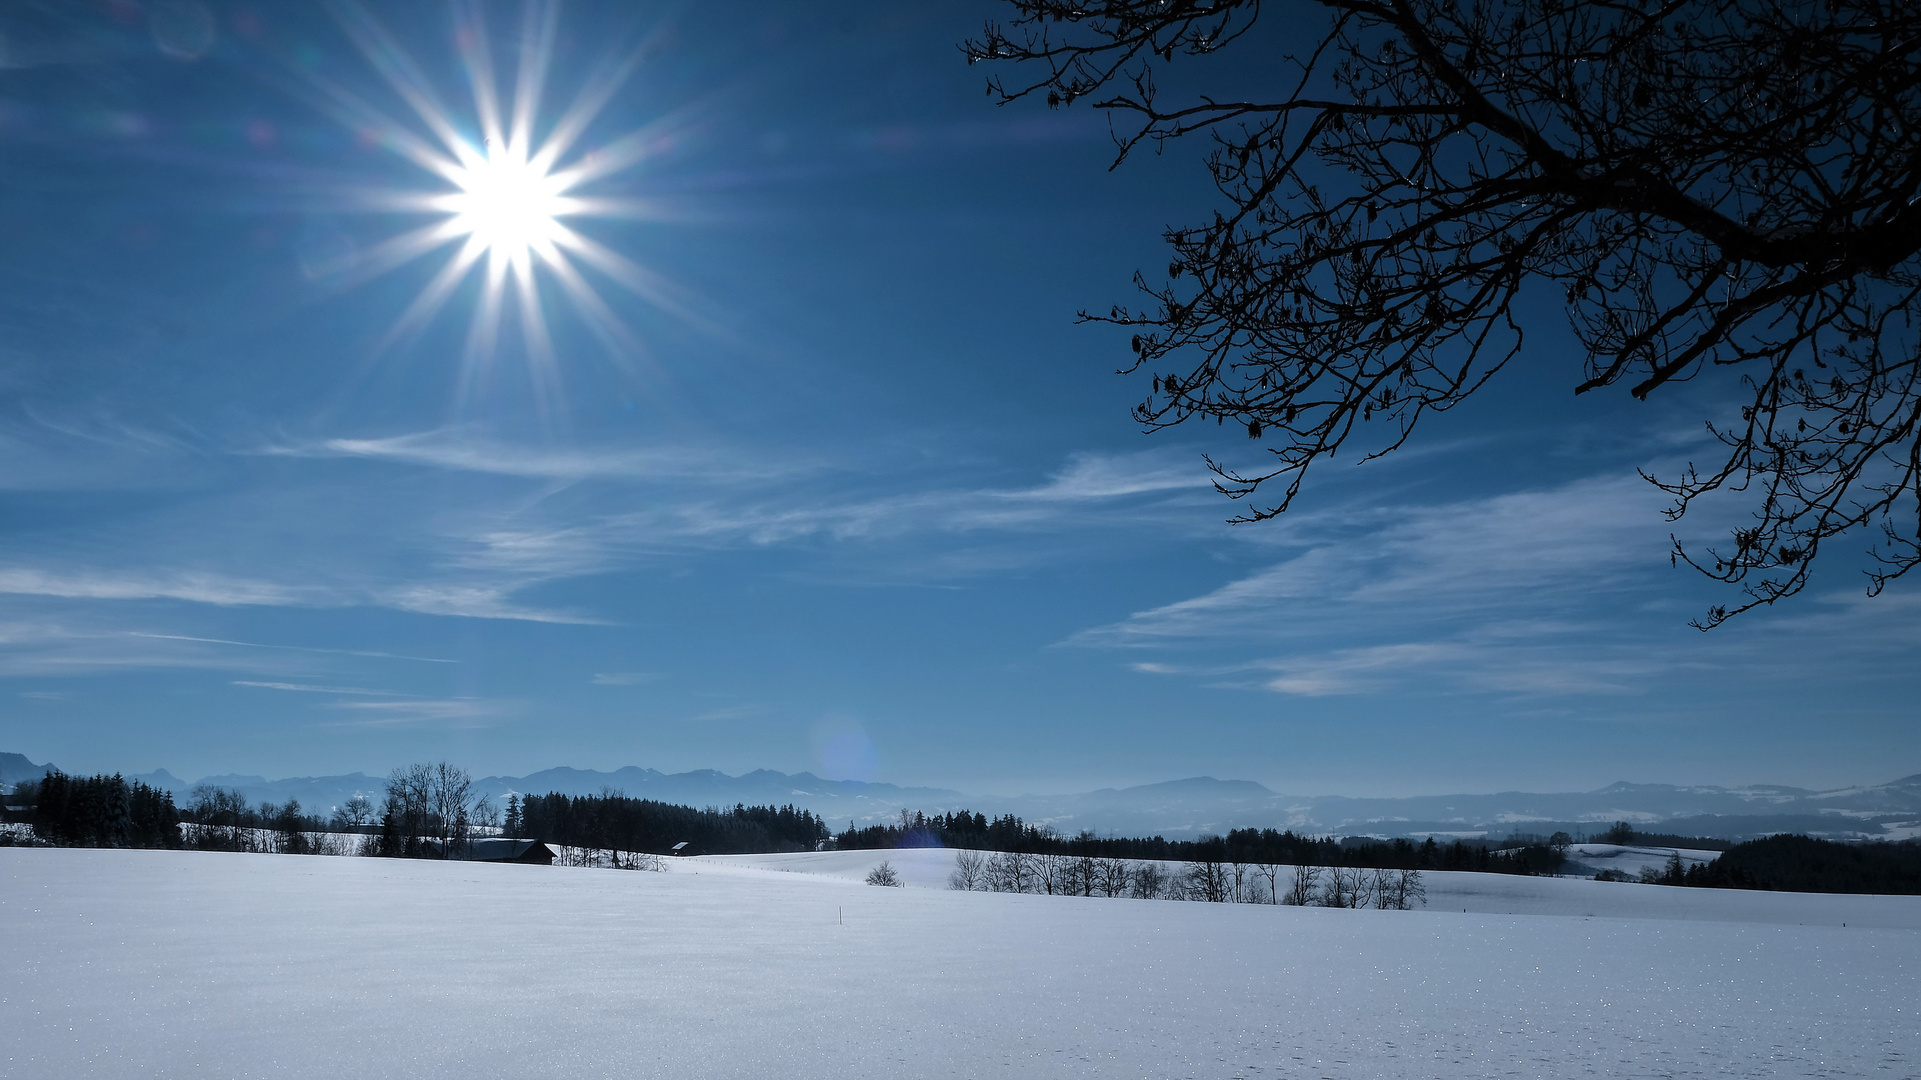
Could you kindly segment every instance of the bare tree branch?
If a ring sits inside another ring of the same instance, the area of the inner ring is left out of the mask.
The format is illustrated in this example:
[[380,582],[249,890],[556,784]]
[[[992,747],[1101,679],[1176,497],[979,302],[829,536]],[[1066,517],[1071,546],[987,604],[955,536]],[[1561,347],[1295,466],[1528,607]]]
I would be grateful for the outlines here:
[[1741,602],[1709,609],[1701,628],[1799,592],[1825,539],[1874,523],[1881,530],[1870,594],[1921,563],[1921,387],[1914,322],[1921,285],[1921,7],[1892,0],[1320,0],[1326,31],[1283,69],[1275,96],[1161,104],[1154,71],[1173,63],[1203,63],[1242,40],[1262,15],[1260,0],[1008,0],[1015,16],[962,46],[970,59],[1033,73],[1025,83],[988,82],[1002,104],[1041,94],[1056,107],[1087,100],[1113,118],[1117,167],[1137,146],[1200,137],[1223,206],[1208,223],[1166,232],[1173,255],[1161,284],[1135,275],[1146,304],[1081,315],[1085,321],[1136,328],[1128,370],[1153,371],[1152,392],[1134,414],[1150,430],[1211,416],[1265,442],[1270,467],[1240,472],[1210,459],[1223,494],[1268,497],[1233,520],[1256,522],[1287,510],[1309,467],[1361,438],[1364,458],[1400,448],[1426,413],[1455,407],[1522,352],[1520,295],[1553,286],[1587,354],[1579,394],[1626,383],[1638,399],[1706,372],[1732,369],[1744,400],[1740,422],[1707,420],[1725,455],[1718,463],[1651,480],[1672,496],[1671,521],[1717,490],[1753,498],[1753,525],[1734,531],[1732,548],[1674,549],[1674,560],[1743,590]]

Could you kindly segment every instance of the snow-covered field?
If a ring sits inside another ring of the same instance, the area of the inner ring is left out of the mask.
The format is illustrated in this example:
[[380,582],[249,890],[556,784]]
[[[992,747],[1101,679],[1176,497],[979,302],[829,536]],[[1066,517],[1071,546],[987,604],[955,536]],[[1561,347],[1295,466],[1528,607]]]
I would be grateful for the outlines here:
[[[1921,897],[1777,893],[1679,888],[1567,878],[1532,878],[1476,873],[1428,872],[1423,875],[1428,896],[1425,911],[1481,914],[1562,916],[1866,927],[1921,931]],[[677,866],[696,865],[709,872],[721,870],[744,874],[808,874],[859,884],[881,861],[888,861],[907,888],[947,889],[956,853],[945,848],[883,851],[856,850],[793,854],[705,856],[673,863]],[[1619,849],[1647,853],[1642,861],[1657,868],[1666,864],[1668,849]]]
[[854,852],[684,860],[664,873],[270,855],[0,848],[0,1074],[9,1077],[1207,1077],[1916,1076],[1921,1070],[1921,898],[1768,895],[1580,881],[1430,874],[1428,910],[1396,912],[1002,895],[860,885],[867,867],[887,856],[912,884],[940,886],[950,852]]
[[1721,853],[1710,850],[1618,845],[1594,843],[1572,845],[1568,851],[1570,865],[1583,868],[1590,877],[1597,871],[1610,870],[1636,877],[1645,869],[1664,870],[1672,856],[1679,855],[1684,867],[1712,861]]

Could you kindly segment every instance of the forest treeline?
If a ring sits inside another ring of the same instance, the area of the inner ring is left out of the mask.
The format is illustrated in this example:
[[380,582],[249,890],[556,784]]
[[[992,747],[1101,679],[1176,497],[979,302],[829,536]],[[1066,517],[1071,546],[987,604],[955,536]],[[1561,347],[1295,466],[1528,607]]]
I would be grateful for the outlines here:
[[640,857],[670,854],[681,844],[685,854],[767,853],[813,850],[830,834],[824,819],[791,805],[700,809],[611,793],[588,796],[510,796],[504,814],[475,790],[470,774],[445,762],[395,769],[379,802],[355,795],[324,818],[304,812],[298,801],[250,803],[238,789],[197,785],[180,807],[172,793],[118,776],[71,777],[57,771],[17,787],[12,801],[33,807],[26,817],[38,842],[60,846],[193,849],[291,854],[326,854],[421,858],[462,858],[473,840],[494,835],[536,840],[556,848],[561,861],[580,865],[653,866]]
[[183,846],[179,812],[170,793],[136,781],[130,783],[120,776],[71,777],[56,771],[35,782],[23,783],[16,792],[34,805],[32,824],[35,835],[56,845],[86,847],[175,848]]
[[[823,818],[791,805],[697,808],[611,793],[510,797],[503,813],[475,791],[467,772],[443,763],[395,770],[379,803],[358,795],[324,817],[305,812],[298,802],[251,804],[235,789],[198,785],[179,806],[172,793],[115,775],[76,777],[57,772],[17,787],[12,802],[33,807],[27,816],[37,842],[65,846],[155,848],[459,859],[472,838],[501,835],[541,841],[555,848],[562,861],[578,865],[647,866],[665,854],[738,854],[813,850],[831,834]],[[1453,870],[1535,875],[1556,874],[1566,868],[1570,836],[1516,836],[1495,842],[1311,837],[1284,830],[1247,828],[1193,840],[1065,835],[1010,814],[997,817],[963,810],[940,814],[904,813],[897,823],[845,830],[832,838],[840,849],[962,848],[962,889],[1395,907],[1418,897],[1420,871]],[[1726,850],[1715,860],[1686,867],[1678,856],[1636,877],[1603,871],[1602,879],[1700,887],[1847,893],[1921,894],[1921,842],[1837,842],[1784,834],[1735,844],[1641,832],[1619,823],[1596,841]]]
[[791,806],[745,806],[701,809],[611,793],[583,796],[552,793],[542,796],[510,796],[503,822],[503,834],[589,851],[666,855],[684,842],[688,854],[733,854],[810,851],[830,835],[825,822],[809,811]]
[[1571,838],[1563,832],[1550,837],[1517,836],[1499,847],[1483,841],[1385,840],[1301,836],[1291,831],[1246,828],[1192,840],[1168,840],[1160,836],[1145,838],[1101,837],[1087,830],[1071,837],[1007,814],[991,819],[981,814],[963,810],[929,816],[920,812],[904,813],[900,822],[845,830],[834,838],[840,849],[943,847],[1023,854],[1258,866],[1292,865],[1398,870],[1455,870],[1530,875],[1555,874],[1564,866]]
[[189,792],[186,806],[177,806],[173,793],[116,775],[73,777],[55,770],[39,780],[18,784],[13,800],[33,807],[27,818],[36,839],[56,846],[217,850],[289,853],[347,853],[332,830],[341,824],[338,814],[332,821],[303,813],[299,802],[249,804],[240,791],[200,784]]
[[1605,880],[1634,880],[1651,884],[1777,891],[1921,895],[1921,841],[1842,843],[1783,833],[1733,845],[1713,861],[1684,866],[1678,854],[1670,857],[1665,869],[1644,871],[1638,878],[1607,872],[1596,876]]

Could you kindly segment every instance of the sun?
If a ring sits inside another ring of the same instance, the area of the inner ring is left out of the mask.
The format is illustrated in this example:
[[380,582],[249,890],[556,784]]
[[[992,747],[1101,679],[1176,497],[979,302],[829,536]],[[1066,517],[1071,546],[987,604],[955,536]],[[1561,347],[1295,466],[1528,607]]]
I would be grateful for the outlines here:
[[357,281],[371,279],[450,246],[453,250],[378,345],[383,352],[424,329],[476,271],[482,279],[463,354],[462,390],[486,384],[508,311],[519,324],[538,404],[544,411],[558,392],[557,360],[548,330],[547,299],[563,297],[622,365],[645,350],[602,296],[595,280],[612,284],[657,309],[688,319],[692,310],[683,290],[580,231],[593,218],[653,218],[659,211],[642,200],[586,194],[584,189],[645,162],[677,136],[671,117],[583,149],[582,143],[597,117],[642,60],[649,43],[592,71],[569,106],[542,124],[542,100],[558,24],[557,4],[529,0],[516,39],[517,62],[510,94],[502,94],[486,27],[476,7],[456,8],[453,38],[471,93],[471,108],[452,109],[438,96],[438,84],[363,7],[346,3],[332,8],[342,28],[413,118],[406,122],[380,107],[361,89],[309,76],[319,104],[349,128],[422,170],[434,186],[428,190],[385,187],[359,196],[359,209],[381,214],[418,213],[431,220],[357,253],[340,276]]
[[580,208],[563,194],[567,182],[532,162],[523,148],[508,145],[490,147],[484,156],[478,154],[459,171],[454,181],[458,190],[439,199],[440,208],[450,215],[449,229],[471,238],[495,258],[516,266],[527,266],[532,253],[539,251],[545,259],[554,257],[553,250],[563,234],[558,220]]

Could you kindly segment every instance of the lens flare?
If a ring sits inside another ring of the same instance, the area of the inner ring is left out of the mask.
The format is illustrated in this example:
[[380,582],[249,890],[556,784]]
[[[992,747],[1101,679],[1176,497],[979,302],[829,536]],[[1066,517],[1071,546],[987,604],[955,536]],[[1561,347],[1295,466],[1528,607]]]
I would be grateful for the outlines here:
[[537,168],[522,150],[511,146],[494,149],[458,175],[459,192],[446,196],[440,205],[453,217],[450,228],[475,239],[491,256],[524,265],[533,250],[549,251],[561,236],[558,219],[577,208],[561,191],[563,181]]
[[343,30],[412,115],[412,122],[396,119],[355,88],[305,72],[319,104],[355,133],[425,171],[440,187],[429,191],[386,189],[361,194],[361,210],[429,214],[434,221],[353,253],[350,263],[332,268],[341,277],[363,282],[453,245],[454,252],[403,312],[380,344],[384,351],[428,326],[476,269],[482,283],[467,335],[460,395],[487,384],[505,318],[519,322],[538,407],[545,413],[559,394],[558,369],[544,302],[547,294],[561,295],[623,365],[645,352],[602,295],[595,281],[610,283],[661,311],[695,322],[688,296],[670,282],[584,234],[576,226],[591,218],[657,218],[659,210],[640,199],[583,195],[581,189],[636,168],[674,135],[669,118],[583,150],[579,147],[597,117],[645,57],[649,43],[591,72],[569,106],[544,127],[539,114],[558,24],[558,6],[536,1],[524,6],[511,95],[501,95],[487,29],[476,6],[456,7],[452,38],[473,95],[471,112],[445,106],[434,81],[366,9],[346,2],[331,6]]

